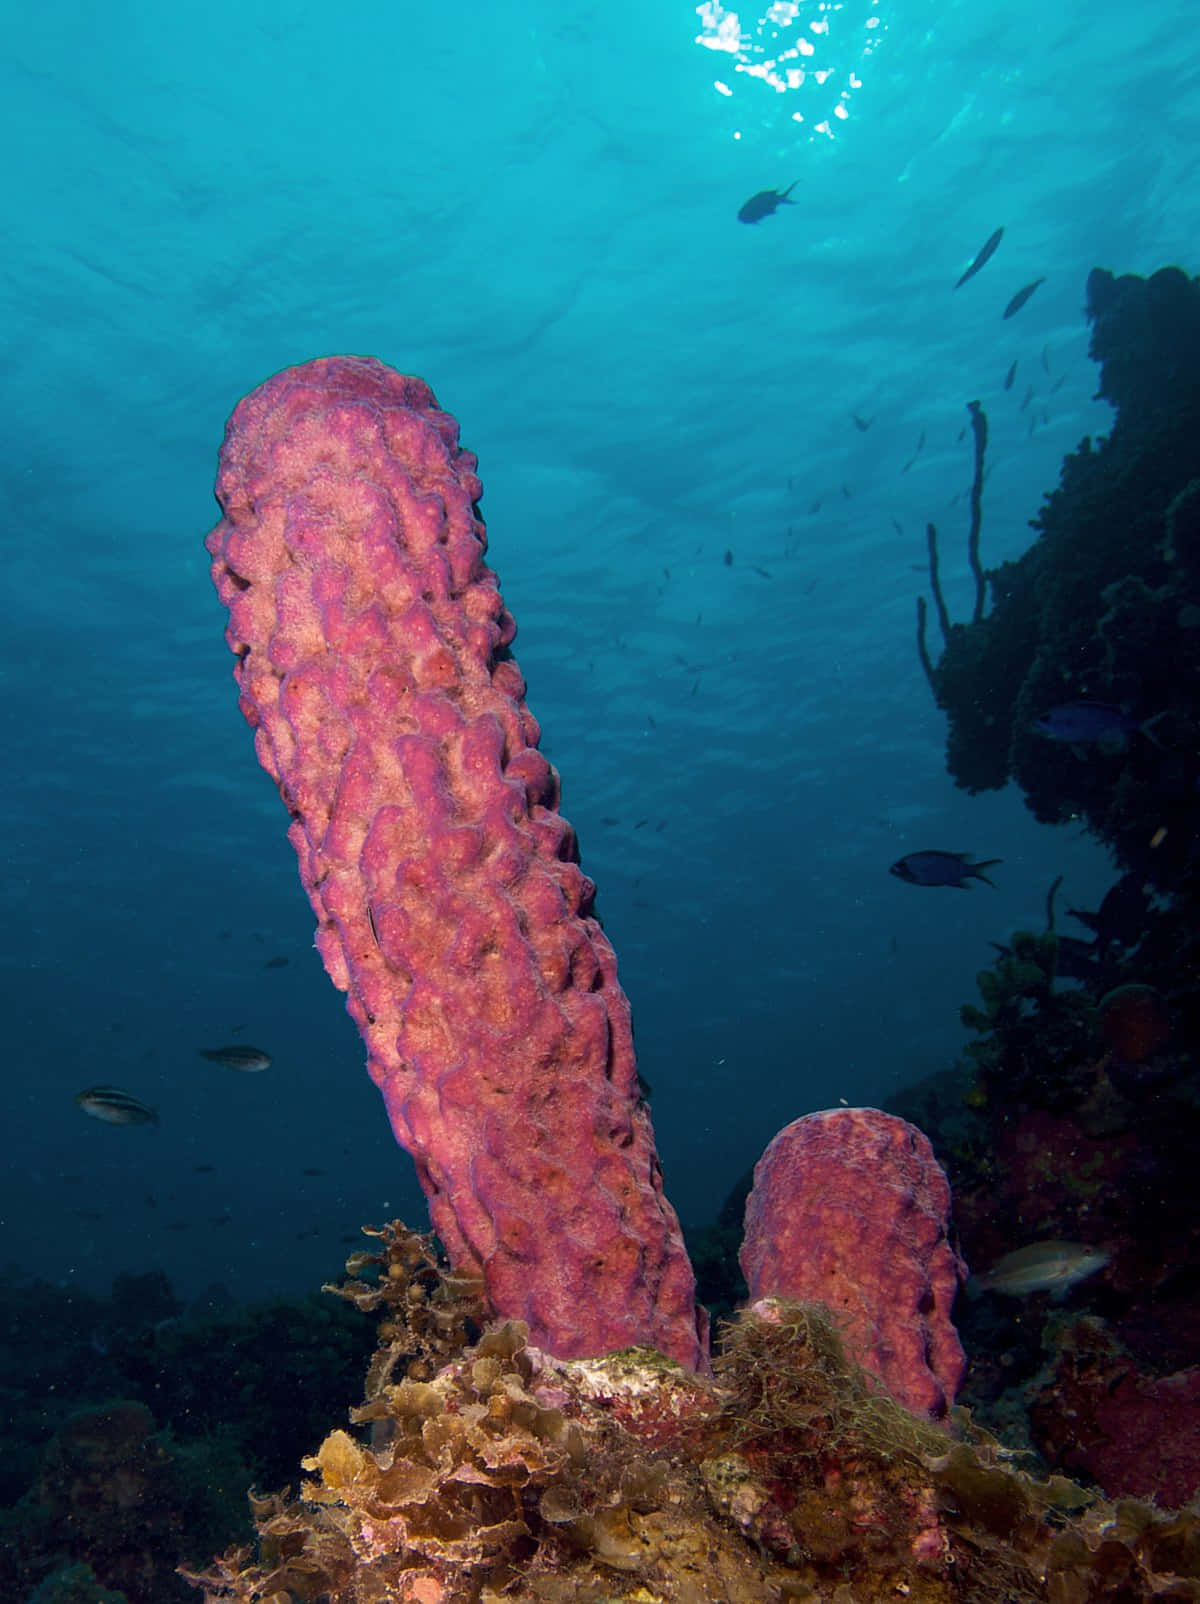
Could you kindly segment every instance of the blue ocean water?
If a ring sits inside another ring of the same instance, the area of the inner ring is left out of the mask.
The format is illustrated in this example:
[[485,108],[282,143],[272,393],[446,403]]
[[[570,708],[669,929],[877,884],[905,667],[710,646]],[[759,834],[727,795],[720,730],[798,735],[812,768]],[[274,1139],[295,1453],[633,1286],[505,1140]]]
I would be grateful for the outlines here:
[[[370,353],[428,380],[480,460],[492,561],[520,630],[515,646],[630,998],[670,1196],[688,1225],[703,1225],[779,1126],[815,1107],[879,1101],[953,1060],[964,1040],[957,1009],[1011,929],[1042,926],[1048,884],[1090,907],[1113,876],[1105,853],[1076,827],[1037,825],[1014,791],[968,798],[945,773],[945,732],[914,653],[914,596],[926,587],[924,524],[938,523],[950,609],[967,616],[968,399],[983,401],[991,427],[982,539],[986,565],[1018,555],[1065,452],[1106,427],[1082,311],[1087,271],[1193,267],[1199,97],[1178,0],[1071,8],[898,0],[781,0],[765,15],[680,4],[333,9],[258,1],[46,3],[9,19],[0,105],[6,136],[0,413],[5,431],[7,609],[2,653],[5,1082],[0,1258],[59,1281],[103,1290],[115,1272],[161,1266],[187,1297],[218,1280],[239,1296],[308,1290],[337,1272],[359,1222],[424,1215],[408,1158],[394,1146],[355,1031],[320,965],[279,802],[239,714],[201,538],[217,517],[211,487],[224,420],[239,397],[279,368],[327,352]],[[994,889],[921,890],[887,874],[894,858],[929,846],[1003,858]],[[107,1127],[82,1115],[74,1094],[110,1082],[158,1108],[158,1128]],[[198,1056],[229,1040],[267,1047],[271,1070],[240,1076]],[[735,214],[750,194],[795,182],[791,205],[749,228]],[[960,290],[951,288],[985,240],[1003,225],[997,256]],[[1017,317],[1000,316],[1018,288],[1046,276]]]

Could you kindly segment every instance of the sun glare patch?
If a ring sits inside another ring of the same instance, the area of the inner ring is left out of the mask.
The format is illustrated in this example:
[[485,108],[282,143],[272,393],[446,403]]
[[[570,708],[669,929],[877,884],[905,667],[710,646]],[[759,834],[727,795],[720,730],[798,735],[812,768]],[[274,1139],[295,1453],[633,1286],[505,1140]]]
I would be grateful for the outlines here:
[[849,120],[852,96],[864,86],[860,69],[879,45],[886,30],[882,13],[883,0],[776,0],[751,22],[750,15],[726,8],[719,0],[705,0],[695,9],[702,28],[695,42],[732,60],[724,64],[722,76],[713,82],[720,95],[731,98],[747,81],[779,95],[795,96],[790,120],[805,126],[812,136],[834,137],[835,127]]

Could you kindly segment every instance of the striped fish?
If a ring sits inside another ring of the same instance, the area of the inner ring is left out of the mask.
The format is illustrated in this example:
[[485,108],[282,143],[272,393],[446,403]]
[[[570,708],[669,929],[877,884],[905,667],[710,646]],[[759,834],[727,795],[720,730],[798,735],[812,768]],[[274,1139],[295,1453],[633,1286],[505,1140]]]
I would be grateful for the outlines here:
[[115,1125],[158,1124],[157,1111],[118,1087],[103,1085],[82,1090],[74,1099],[76,1105],[93,1118]]
[[254,1073],[266,1070],[272,1063],[271,1056],[263,1050],[248,1044],[244,1045],[233,1044],[211,1049],[199,1049],[200,1056],[210,1061],[231,1069],[247,1073]]
[[1062,1298],[1076,1284],[1106,1266],[1109,1261],[1108,1253],[1082,1244],[1059,1240],[1050,1240],[1020,1249],[1005,1255],[987,1273],[971,1278],[976,1290],[1000,1292],[1013,1297],[1023,1297],[1048,1290],[1057,1299]]

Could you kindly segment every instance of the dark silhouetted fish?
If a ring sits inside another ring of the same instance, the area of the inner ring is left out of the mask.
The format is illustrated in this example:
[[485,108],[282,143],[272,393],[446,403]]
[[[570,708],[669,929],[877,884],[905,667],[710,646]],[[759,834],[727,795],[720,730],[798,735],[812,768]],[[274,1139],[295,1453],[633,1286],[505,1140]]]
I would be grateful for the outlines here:
[[1001,240],[1004,231],[1002,226],[993,233],[955,284],[955,290],[960,287],[981,270],[995,252]]
[[1011,389],[1016,375],[1018,363],[1014,360],[1009,369],[1004,380],[1003,385],[1004,390],[1007,391]]
[[912,455],[903,465],[901,472],[907,473],[916,462],[924,448],[926,441],[926,432],[922,430],[915,449]]
[[212,1049],[199,1049],[200,1056],[208,1060],[237,1071],[251,1073],[263,1071],[270,1067],[272,1060],[270,1055],[263,1050],[249,1044],[241,1045],[235,1044]]
[[772,189],[756,193],[745,202],[738,211],[738,220],[747,224],[754,224],[773,214],[780,205],[785,204],[793,205],[797,204],[788,198],[797,181],[794,181],[782,191]]
[[1124,875],[1108,890],[1095,912],[1071,907],[1066,911],[1095,933],[1101,946],[1135,947],[1143,937],[1151,905],[1142,875],[1134,870]]
[[1036,290],[1045,280],[1044,275],[1025,286],[1014,295],[1006,307],[1002,315],[1004,319],[1010,318],[1024,306],[1032,296]]
[[978,879],[989,885],[993,884],[983,871],[1002,862],[998,859],[973,862],[964,854],[935,850],[925,850],[907,854],[890,867],[890,873],[911,884],[926,886],[942,886],[967,889],[969,880]]
[[1096,745],[1114,751],[1123,749],[1129,736],[1140,732],[1159,745],[1149,727],[1154,720],[1140,721],[1115,704],[1087,699],[1078,699],[1051,708],[1033,721],[1032,728],[1047,739],[1075,746]]
[[86,1089],[77,1094],[74,1101],[85,1113],[101,1121],[117,1125],[158,1124],[157,1112],[128,1093],[116,1087],[104,1085]]

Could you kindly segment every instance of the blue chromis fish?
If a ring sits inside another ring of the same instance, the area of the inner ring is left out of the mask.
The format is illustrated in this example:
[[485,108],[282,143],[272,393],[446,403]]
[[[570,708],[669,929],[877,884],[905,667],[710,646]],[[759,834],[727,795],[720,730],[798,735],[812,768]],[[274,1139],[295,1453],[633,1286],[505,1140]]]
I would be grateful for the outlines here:
[[791,191],[796,186],[798,179],[781,191],[772,189],[756,193],[743,204],[737,214],[739,222],[750,224],[754,224],[773,214],[781,204],[797,205],[789,198]]
[[1007,305],[1002,315],[1004,319],[1010,318],[1024,306],[1032,296],[1036,290],[1045,280],[1044,275],[1020,289],[1012,298]]
[[1087,699],[1079,699],[1052,707],[1033,721],[1032,728],[1045,738],[1075,746],[1097,745],[1115,751],[1123,750],[1130,736],[1140,732],[1158,744],[1149,727],[1155,720],[1141,721],[1115,704]]
[[123,1090],[113,1086],[101,1085],[82,1090],[74,1099],[76,1105],[93,1118],[115,1125],[131,1125],[158,1124],[158,1116],[155,1110]]
[[925,850],[909,853],[890,866],[890,873],[911,884],[925,886],[942,886],[969,889],[968,881],[978,879],[989,885],[994,885],[983,871],[1000,863],[1000,858],[973,862],[964,854],[935,850]]
[[255,1073],[263,1071],[270,1067],[272,1060],[271,1056],[263,1050],[249,1044],[239,1045],[235,1044],[208,1049],[199,1049],[200,1056],[210,1061],[240,1072]]
[[1003,235],[1004,230],[1002,226],[994,232],[981,248],[954,286],[955,290],[960,287],[981,270],[997,249]]
[[1018,1298],[1049,1290],[1056,1299],[1061,1299],[1072,1287],[1104,1267],[1110,1260],[1106,1252],[1068,1241],[1051,1240],[1028,1246],[1005,1255],[987,1273],[971,1278],[971,1288],[981,1291],[994,1291]]

